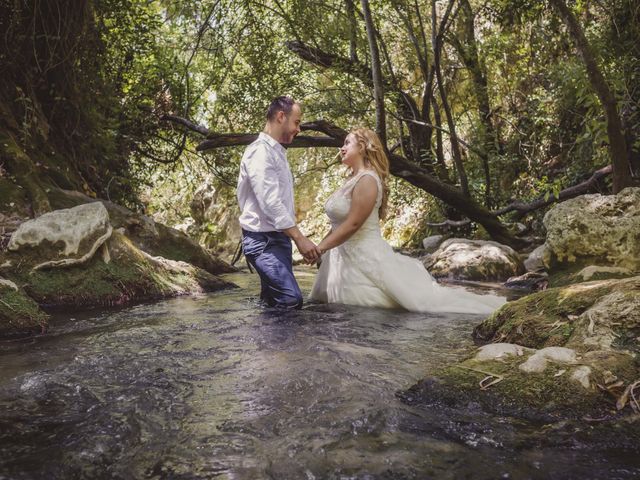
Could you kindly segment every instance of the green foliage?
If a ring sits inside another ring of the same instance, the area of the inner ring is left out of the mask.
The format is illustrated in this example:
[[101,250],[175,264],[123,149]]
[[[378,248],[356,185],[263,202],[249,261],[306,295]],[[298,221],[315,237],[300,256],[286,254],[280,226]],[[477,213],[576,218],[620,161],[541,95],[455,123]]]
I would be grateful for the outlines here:
[[[77,189],[158,214],[170,224],[185,222],[194,190],[212,176],[222,185],[234,186],[242,148],[199,153],[195,149],[202,137],[158,118],[168,112],[191,120],[215,132],[255,132],[263,127],[266,104],[276,95],[288,93],[304,103],[305,120],[324,118],[344,127],[376,124],[372,90],[366,79],[354,74],[353,64],[367,69],[371,62],[359,1],[353,1],[354,13],[350,13],[344,0],[95,0],[76,10],[64,2],[39,0],[31,10],[15,2],[7,18],[0,18],[7,40],[0,51],[0,63],[7,67],[6,82],[0,89],[1,128],[11,131],[28,151],[29,158],[50,168],[43,174],[54,185]],[[443,82],[459,137],[465,141],[465,165],[474,199],[500,206],[515,198],[525,200],[554,195],[610,162],[605,116],[562,21],[548,3],[531,0],[469,0],[454,8],[442,51]],[[602,2],[567,2],[583,27],[600,66],[619,101],[619,108],[631,145],[640,158],[640,15],[633,0]],[[404,138],[410,122],[400,123],[396,85],[422,106],[425,83],[419,53],[432,69],[431,1],[382,0],[370,2],[381,48],[385,80],[389,146]],[[331,161],[333,151],[321,149],[290,155],[297,177],[310,169],[309,186],[299,185],[307,198],[317,199],[318,205],[304,207],[321,216],[322,198],[340,175]],[[394,218],[410,218],[416,232],[423,217],[442,217],[442,206],[397,181],[393,185]],[[342,59],[328,68],[311,65],[289,50],[285,42],[296,40]],[[418,154],[424,168],[436,166],[436,130],[432,130],[431,146]],[[444,161],[439,164],[454,179],[447,132],[443,132]],[[444,119],[443,103],[433,88],[434,102]],[[441,20],[446,2],[436,2],[437,21]],[[465,37],[465,20],[473,23],[473,38]],[[435,123],[433,106],[422,120],[429,124]],[[477,55],[472,66],[462,57],[472,51]],[[490,111],[482,117],[483,92]],[[492,188],[487,199],[486,164]]]

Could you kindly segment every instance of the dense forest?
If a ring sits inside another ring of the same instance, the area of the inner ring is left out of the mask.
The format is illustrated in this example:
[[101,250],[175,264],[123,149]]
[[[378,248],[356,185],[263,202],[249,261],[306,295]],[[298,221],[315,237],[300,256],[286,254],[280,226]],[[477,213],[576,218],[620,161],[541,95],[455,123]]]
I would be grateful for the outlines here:
[[[429,201],[421,225],[487,236],[515,247],[524,247],[546,205],[587,192],[615,192],[637,183],[640,172],[640,7],[635,0],[592,1],[418,0],[307,0],[218,0],[169,2],[141,0],[47,1],[17,2],[2,0],[1,28],[0,163],[5,216],[33,216],[50,210],[49,190],[55,186],[118,202],[136,210],[164,214],[168,224],[188,215],[190,196],[207,177],[232,199],[241,149],[263,126],[265,107],[273,96],[287,93],[304,103],[304,130],[291,147],[299,179],[309,173],[315,187],[299,190],[315,192],[335,171],[335,151],[349,129],[357,125],[373,126],[384,140],[397,184],[396,213],[419,198]],[[202,221],[200,232],[214,233],[215,226]]]

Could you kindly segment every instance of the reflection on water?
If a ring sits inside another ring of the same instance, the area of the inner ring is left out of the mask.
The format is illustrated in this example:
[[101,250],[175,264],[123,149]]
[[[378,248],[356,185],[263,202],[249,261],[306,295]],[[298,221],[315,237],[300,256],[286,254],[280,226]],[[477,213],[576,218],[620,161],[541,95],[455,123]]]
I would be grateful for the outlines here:
[[[239,273],[229,277],[243,288],[197,297],[181,298],[115,311],[53,318],[51,331],[43,337],[0,343],[0,478],[221,478],[225,479],[416,478],[632,478],[640,473],[639,452],[601,450],[565,439],[561,444],[548,443],[549,429],[508,418],[489,416],[472,405],[459,412],[442,407],[418,408],[402,404],[395,395],[441,365],[460,359],[471,345],[470,330],[480,319],[472,316],[427,315],[352,307],[311,305],[298,312],[275,312],[258,308],[255,298],[258,289],[257,276]],[[297,273],[303,290],[309,291],[313,276],[306,270]]]

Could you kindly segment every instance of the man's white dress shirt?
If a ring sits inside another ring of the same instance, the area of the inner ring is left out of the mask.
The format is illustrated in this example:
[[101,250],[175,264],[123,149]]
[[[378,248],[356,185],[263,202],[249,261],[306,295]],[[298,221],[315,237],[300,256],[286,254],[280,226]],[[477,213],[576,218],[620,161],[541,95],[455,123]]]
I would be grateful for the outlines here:
[[266,133],[261,132],[256,140],[246,148],[241,162],[237,188],[237,197],[241,212],[239,220],[242,228],[248,231],[259,232],[281,231],[296,225],[295,218],[293,184],[293,179],[286,155],[286,151],[282,145]]

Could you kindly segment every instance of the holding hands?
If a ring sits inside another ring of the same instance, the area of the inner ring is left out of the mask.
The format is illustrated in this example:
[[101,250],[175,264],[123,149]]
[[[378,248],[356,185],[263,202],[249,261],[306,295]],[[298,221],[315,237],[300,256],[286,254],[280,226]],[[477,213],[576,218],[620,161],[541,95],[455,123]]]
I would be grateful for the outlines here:
[[322,252],[315,243],[310,240],[307,237],[303,236],[298,240],[296,240],[296,244],[300,252],[304,258],[306,264],[312,264],[318,261],[322,253]]

